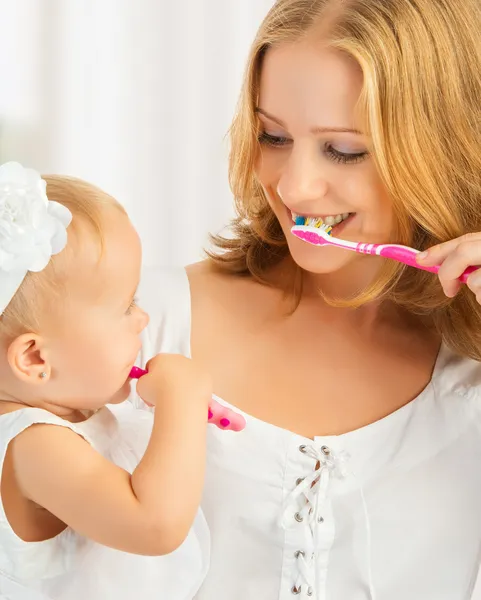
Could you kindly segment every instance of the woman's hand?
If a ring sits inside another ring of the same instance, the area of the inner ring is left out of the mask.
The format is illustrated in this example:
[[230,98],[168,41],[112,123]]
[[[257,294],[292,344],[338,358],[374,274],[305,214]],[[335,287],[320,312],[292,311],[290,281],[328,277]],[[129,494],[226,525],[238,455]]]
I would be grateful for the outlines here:
[[[449,297],[455,297],[463,284],[458,279],[468,267],[481,265],[481,232],[467,234],[458,238],[442,243],[432,247],[425,252],[418,254],[417,259],[420,265],[427,266],[441,265],[438,275],[445,294]],[[481,304],[481,269],[470,274],[466,284],[470,290],[474,293],[479,304]]]

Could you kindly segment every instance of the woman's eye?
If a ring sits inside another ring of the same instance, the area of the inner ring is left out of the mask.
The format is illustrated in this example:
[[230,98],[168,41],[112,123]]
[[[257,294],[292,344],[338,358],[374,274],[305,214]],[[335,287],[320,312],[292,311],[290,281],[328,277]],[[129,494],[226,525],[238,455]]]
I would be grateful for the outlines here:
[[367,150],[356,152],[344,152],[336,148],[330,144],[326,144],[324,148],[324,152],[331,161],[344,164],[349,163],[358,163],[364,160],[369,154]]
[[262,144],[272,146],[283,146],[291,142],[289,138],[282,136],[276,136],[268,133],[264,131],[258,137],[259,142]]
[[[334,162],[346,164],[347,163],[359,163],[367,157],[369,153],[365,150],[357,152],[346,152],[339,149],[328,143],[323,146],[323,149],[328,159]],[[273,147],[281,147],[292,143],[291,139],[287,137],[274,135],[263,131],[258,137],[259,143],[265,145]]]

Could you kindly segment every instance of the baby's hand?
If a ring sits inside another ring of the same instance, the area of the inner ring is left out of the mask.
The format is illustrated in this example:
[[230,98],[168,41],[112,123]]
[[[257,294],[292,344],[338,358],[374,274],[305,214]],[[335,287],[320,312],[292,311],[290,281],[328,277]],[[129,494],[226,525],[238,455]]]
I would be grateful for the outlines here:
[[[219,403],[211,397],[211,381],[207,374],[193,361],[180,355],[166,354],[159,354],[148,362],[146,366],[149,371],[136,367],[132,369],[131,377],[138,378],[137,391],[146,404],[154,406],[161,402],[162,397],[175,397],[180,393],[184,395],[189,392],[188,386],[193,384],[193,389],[189,398],[194,397],[200,393],[206,398],[209,389],[209,395],[208,422],[223,430],[241,431],[245,428],[246,422],[244,417]],[[184,377],[182,388],[180,389],[178,383]]]
[[139,379],[137,385],[137,392],[146,403],[152,406],[157,406],[166,402],[171,402],[191,404],[199,401],[206,402],[206,411],[212,395],[212,384],[210,376],[194,361],[181,355],[171,354],[158,354],[147,363],[146,368],[148,372]]

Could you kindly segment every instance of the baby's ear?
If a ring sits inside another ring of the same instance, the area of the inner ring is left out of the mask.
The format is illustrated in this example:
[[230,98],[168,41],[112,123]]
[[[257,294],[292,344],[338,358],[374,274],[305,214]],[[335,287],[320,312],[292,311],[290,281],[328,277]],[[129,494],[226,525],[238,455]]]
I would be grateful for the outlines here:
[[40,335],[33,333],[25,333],[14,339],[10,344],[7,351],[7,359],[10,367],[15,376],[21,381],[35,385],[42,384],[49,380],[51,375],[51,366],[48,359],[48,354],[44,340]]

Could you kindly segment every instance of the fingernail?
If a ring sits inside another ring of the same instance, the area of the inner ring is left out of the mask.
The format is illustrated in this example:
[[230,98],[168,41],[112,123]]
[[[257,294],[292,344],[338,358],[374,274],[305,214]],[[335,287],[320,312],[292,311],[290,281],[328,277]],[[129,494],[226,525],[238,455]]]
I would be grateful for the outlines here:
[[220,421],[220,424],[224,427],[228,427],[230,424],[230,420],[226,418],[222,418]]
[[208,418],[210,421],[213,417],[213,413],[209,408],[208,414]]
[[422,260],[428,257],[428,252],[427,251],[423,251],[417,255],[418,260]]

